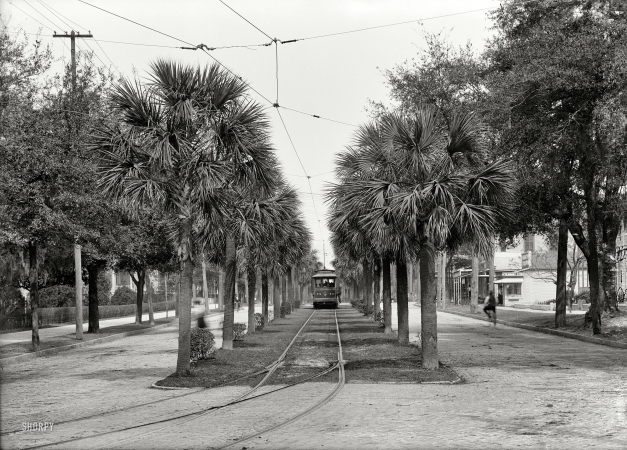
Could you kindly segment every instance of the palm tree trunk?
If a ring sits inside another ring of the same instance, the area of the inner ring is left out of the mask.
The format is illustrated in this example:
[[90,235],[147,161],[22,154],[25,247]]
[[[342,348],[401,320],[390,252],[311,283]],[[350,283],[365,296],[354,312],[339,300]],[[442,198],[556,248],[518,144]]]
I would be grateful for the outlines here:
[[421,245],[420,254],[421,294],[421,331],[422,353],[422,367],[426,369],[438,369],[439,365],[437,346],[437,310],[434,296],[435,294],[435,250],[431,242],[427,241]]
[[29,242],[29,275],[30,301],[32,325],[32,339],[31,339],[33,351],[40,351],[39,323],[38,317],[39,315],[39,303],[38,280],[38,243],[33,240]]
[[[436,258],[437,272],[437,291],[436,296],[441,308],[443,308],[442,281],[443,276],[442,269],[442,255],[439,251]],[[437,305],[438,303],[436,303],[436,307]]]
[[472,265],[471,288],[470,311],[473,314],[477,312],[478,306],[478,284],[479,276],[478,278],[479,266],[479,262],[477,254],[473,252],[472,259]]
[[274,275],[272,279],[273,303],[274,308],[274,312],[273,316],[275,320],[280,318],[281,301],[280,294],[280,283],[278,275]]
[[391,284],[390,267],[391,263],[390,258],[383,258],[382,263],[382,272],[383,294],[383,309],[384,315],[385,333],[392,333],[391,302]]
[[373,270],[374,278],[374,291],[373,295],[374,307],[374,317],[377,318],[379,314],[381,309],[380,298],[380,293],[381,271],[381,262],[380,258],[376,258],[374,264]]
[[416,300],[420,304],[422,300],[422,286],[420,270],[420,261],[418,261],[418,270],[415,270],[416,276],[415,284]]
[[208,286],[207,279],[207,270],[206,266],[205,257],[203,253],[202,262],[202,275],[203,289],[203,293],[205,308],[205,314],[208,314],[210,309],[209,304]]
[[179,317],[180,304],[181,296],[181,289],[182,275],[182,271],[179,271],[177,283],[177,292],[175,306],[175,317]]
[[555,324],[555,328],[564,327],[566,324],[566,314],[567,296],[566,287],[567,269],[568,247],[568,225],[565,219],[560,219],[558,232],[557,259],[557,272],[556,295]]
[[280,281],[280,289],[281,301],[281,305],[288,305],[287,291],[287,275],[285,274],[281,274],[279,279]]
[[236,253],[235,238],[231,235],[227,235],[226,242],[226,255],[225,278],[224,314],[223,327],[223,343],[222,348],[225,350],[233,350],[233,335],[234,313],[235,292],[236,274]]
[[218,307],[222,312],[224,309],[224,304],[225,282],[225,274],[223,269],[219,267],[218,292]]
[[398,339],[399,343],[405,344],[409,343],[408,303],[407,276],[407,266],[403,257],[396,257],[397,294],[397,305],[398,327]]
[[262,310],[263,320],[264,326],[268,324],[269,316],[268,312],[269,306],[268,278],[267,272],[263,272],[262,275],[261,285],[262,299]]
[[168,275],[166,272],[164,275],[164,281],[165,291],[164,289],[165,301],[166,317],[167,319],[169,314],[168,301]]
[[254,303],[255,295],[257,278],[256,269],[255,265],[251,261],[247,265],[247,293],[248,301],[247,300],[248,307],[248,322],[247,333],[251,334],[255,332],[255,321],[254,317],[255,311],[255,301]]
[[293,268],[292,266],[288,267],[288,268],[286,280],[287,284],[287,294],[288,302],[290,305],[293,310],[295,307],[295,300],[293,290],[294,292],[293,279]]
[[447,252],[444,250],[441,254],[441,262],[440,271],[442,274],[441,283],[442,309],[446,309],[446,305],[448,300],[447,295]]
[[366,305],[366,316],[370,315],[373,309],[372,287],[372,268],[368,260],[363,260],[363,272],[364,294]]
[[98,333],[99,329],[98,288],[98,280],[97,280],[100,267],[99,264],[92,263],[88,265],[87,264],[88,278],[88,333]]
[[147,285],[148,308],[149,318],[149,323],[150,327],[155,325],[154,316],[152,291],[152,287],[150,279],[150,271],[147,271],[147,276],[146,274],[147,281],[146,285]]
[[191,346],[190,342],[191,332],[191,313],[193,273],[194,268],[191,257],[188,253],[186,259],[182,261],[183,267],[179,280],[179,303],[178,307],[179,323],[178,352],[176,373],[179,375],[185,375],[189,372],[190,366],[190,352]]

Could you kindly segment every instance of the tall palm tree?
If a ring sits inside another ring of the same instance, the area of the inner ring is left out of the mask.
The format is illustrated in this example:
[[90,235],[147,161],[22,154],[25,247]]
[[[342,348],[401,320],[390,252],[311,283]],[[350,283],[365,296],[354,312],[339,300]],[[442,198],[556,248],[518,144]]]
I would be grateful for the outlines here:
[[110,196],[135,209],[146,204],[161,211],[170,225],[182,273],[177,374],[188,372],[190,365],[190,336],[192,275],[196,257],[197,231],[208,221],[215,221],[232,199],[233,189],[251,182],[263,183],[273,166],[272,149],[268,146],[267,120],[260,106],[246,98],[246,83],[214,64],[203,68],[188,66],[165,60],[158,60],[151,64],[150,79],[146,82],[123,80],[115,87],[111,100],[119,120],[112,126],[103,126],[94,135],[93,146],[100,156],[99,174],[101,187]]
[[407,169],[399,179],[400,190],[394,201],[395,214],[406,219],[406,232],[415,235],[420,242],[420,265],[422,292],[421,327],[423,368],[434,369],[439,367],[437,352],[437,318],[435,298],[435,252],[439,249],[449,248],[454,249],[464,242],[471,242],[477,251],[488,254],[496,222],[501,219],[507,203],[513,198],[514,179],[509,165],[502,161],[486,162],[482,124],[470,113],[454,113],[446,129],[436,124],[434,111],[426,109],[411,117],[394,117],[388,130],[394,151]]

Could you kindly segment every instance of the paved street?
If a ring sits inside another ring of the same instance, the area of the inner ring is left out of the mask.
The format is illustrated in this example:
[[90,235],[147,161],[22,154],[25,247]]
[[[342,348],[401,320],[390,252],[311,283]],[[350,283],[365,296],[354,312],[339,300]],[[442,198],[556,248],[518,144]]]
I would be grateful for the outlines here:
[[[389,385],[350,384],[331,402],[313,414],[282,429],[243,444],[247,448],[322,448],[326,449],[425,448],[580,448],[627,449],[627,351],[503,326],[492,327],[485,322],[439,312],[439,346],[441,359],[465,378],[466,383],[457,385]],[[2,432],[21,429],[23,422],[61,422],[165,398],[184,395],[190,391],[162,391],[147,388],[155,381],[172,372],[176,361],[177,332],[170,327],[149,333],[11,365],[2,371]],[[294,398],[288,390],[278,394],[272,408],[232,409],[230,413],[213,415],[186,425],[152,432],[138,440],[124,443],[123,448],[183,448],[221,446],[231,437],[247,434],[251,429],[262,430],[267,419],[304,406],[331,389],[331,385],[310,383],[307,398]],[[101,432],[141,421],[155,420],[176,412],[195,411],[202,407],[219,403],[244,391],[242,386],[194,392],[167,403],[156,403],[139,416],[132,410],[97,417],[74,424],[58,424],[52,431],[20,433],[2,436],[2,448],[21,448]],[[419,308],[410,305],[411,336],[415,339],[419,328]],[[73,444],[73,448],[83,448],[89,440]],[[124,435],[140,434],[137,429]]]

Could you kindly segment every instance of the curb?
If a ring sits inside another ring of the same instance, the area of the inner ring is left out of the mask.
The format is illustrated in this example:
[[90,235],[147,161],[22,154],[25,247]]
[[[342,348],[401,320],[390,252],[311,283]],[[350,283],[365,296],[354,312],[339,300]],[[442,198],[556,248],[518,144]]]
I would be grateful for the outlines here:
[[161,390],[189,390],[192,388],[182,387],[174,387],[160,386],[156,385],[156,382],[149,387],[151,388]]
[[[606,340],[589,336],[585,336],[565,331],[547,328],[521,323],[510,322],[499,319],[497,319],[497,323],[504,325],[542,333],[578,340],[589,343],[608,346],[615,348],[627,349],[627,343]],[[488,322],[488,319],[483,317],[475,317],[470,314],[452,311],[437,310],[439,312],[456,315],[477,320]]]
[[62,346],[14,356],[4,358],[0,358],[0,367],[4,367],[11,364],[39,357],[54,355],[58,353],[74,349],[112,341],[129,336],[141,334],[173,325],[178,319],[173,319],[167,323],[156,325],[152,327],[138,330],[132,330],[127,332],[115,334],[87,341]]

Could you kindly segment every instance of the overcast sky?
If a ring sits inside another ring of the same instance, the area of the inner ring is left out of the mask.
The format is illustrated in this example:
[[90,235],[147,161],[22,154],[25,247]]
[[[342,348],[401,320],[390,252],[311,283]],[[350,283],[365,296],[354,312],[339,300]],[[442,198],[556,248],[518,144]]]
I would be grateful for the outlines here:
[[[301,193],[304,214],[315,240],[314,245],[322,261],[324,240],[327,264],[333,258],[326,221],[323,190],[333,179],[334,156],[351,142],[354,126],[368,121],[367,109],[368,99],[387,102],[388,94],[383,71],[412,60],[424,46],[423,32],[445,32],[453,44],[462,45],[470,40],[478,51],[490,33],[491,24],[487,17],[488,9],[497,7],[499,2],[492,0],[225,0],[86,0],[90,4],[172,36],[168,37],[137,25],[77,0],[1,0],[0,7],[1,18],[13,28],[22,27],[28,34],[40,31],[46,42],[51,44],[55,55],[69,59],[69,39],[52,39],[53,32],[91,31],[95,39],[77,40],[78,50],[95,50],[97,63],[106,65],[125,76],[144,75],[150,62],[160,58],[170,58],[194,64],[207,64],[213,61],[205,52],[179,49],[183,46],[203,44],[214,49],[208,53],[240,76],[266,99],[252,92],[253,98],[268,106],[277,101],[276,54],[278,50],[278,105],[294,148],[276,110],[269,108],[274,143],[288,179]],[[415,20],[416,22],[350,33],[342,32]],[[270,37],[283,41],[310,38],[291,43],[263,46],[271,42]],[[300,114],[284,108],[292,108],[308,114]],[[347,123],[340,124],[322,118]]]

